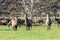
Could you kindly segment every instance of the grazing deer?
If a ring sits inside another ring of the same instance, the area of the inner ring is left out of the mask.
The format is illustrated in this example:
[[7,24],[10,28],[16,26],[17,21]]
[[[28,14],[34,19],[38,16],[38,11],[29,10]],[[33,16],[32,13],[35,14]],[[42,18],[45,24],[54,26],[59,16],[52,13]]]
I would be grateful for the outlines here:
[[55,21],[59,24],[58,25],[59,28],[60,20],[58,17],[57,19],[55,14]]

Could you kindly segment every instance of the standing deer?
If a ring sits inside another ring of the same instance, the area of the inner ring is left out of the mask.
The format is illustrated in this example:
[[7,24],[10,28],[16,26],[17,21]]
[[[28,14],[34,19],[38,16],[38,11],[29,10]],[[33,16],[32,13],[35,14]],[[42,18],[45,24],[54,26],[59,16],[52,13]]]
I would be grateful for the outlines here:
[[17,17],[13,17],[9,23],[8,24],[9,27],[11,23],[13,29],[16,30],[17,30],[18,24],[18,18]]
[[32,29],[32,20],[29,20],[27,14],[26,15],[26,30],[30,30],[31,27]]
[[46,22],[47,30],[51,29],[51,23],[52,23],[50,18],[50,14],[48,12],[47,15]]

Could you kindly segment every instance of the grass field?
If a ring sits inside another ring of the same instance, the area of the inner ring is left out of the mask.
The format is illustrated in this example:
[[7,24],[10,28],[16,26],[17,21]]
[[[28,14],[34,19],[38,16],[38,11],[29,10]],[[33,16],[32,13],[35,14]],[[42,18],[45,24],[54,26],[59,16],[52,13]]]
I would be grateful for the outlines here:
[[14,31],[11,27],[9,28],[6,26],[2,26],[1,24],[0,29],[0,40],[60,40],[60,26],[58,29],[57,25],[52,25],[51,30],[46,30],[46,27],[44,25],[38,26],[33,26],[31,30],[30,31],[26,31],[26,30],[25,26],[23,26],[19,27],[17,31]]

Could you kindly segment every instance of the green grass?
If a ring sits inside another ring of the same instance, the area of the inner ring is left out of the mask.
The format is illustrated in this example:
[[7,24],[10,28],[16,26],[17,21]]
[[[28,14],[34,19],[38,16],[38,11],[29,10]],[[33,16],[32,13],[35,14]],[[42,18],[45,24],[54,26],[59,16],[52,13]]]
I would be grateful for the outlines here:
[[52,25],[51,30],[46,30],[46,26],[45,25],[37,26],[33,26],[31,30],[30,31],[26,31],[26,30],[25,26],[23,26],[19,27],[17,31],[14,31],[11,27],[9,28],[6,26],[2,26],[1,24],[0,29],[0,40],[60,40],[60,26],[58,29],[57,25]]

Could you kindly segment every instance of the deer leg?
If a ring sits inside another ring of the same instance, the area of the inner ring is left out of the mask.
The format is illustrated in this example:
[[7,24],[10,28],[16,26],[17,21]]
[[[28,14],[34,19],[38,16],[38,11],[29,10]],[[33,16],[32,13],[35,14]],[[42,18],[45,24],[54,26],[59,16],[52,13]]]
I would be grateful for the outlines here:
[[30,30],[30,26],[28,26],[27,25],[26,30]]
[[17,29],[17,25],[12,28],[16,31]]
[[47,30],[50,30],[51,28],[51,26],[47,26]]
[[59,24],[58,22],[58,26],[59,28]]

